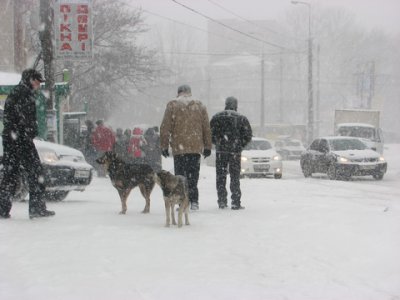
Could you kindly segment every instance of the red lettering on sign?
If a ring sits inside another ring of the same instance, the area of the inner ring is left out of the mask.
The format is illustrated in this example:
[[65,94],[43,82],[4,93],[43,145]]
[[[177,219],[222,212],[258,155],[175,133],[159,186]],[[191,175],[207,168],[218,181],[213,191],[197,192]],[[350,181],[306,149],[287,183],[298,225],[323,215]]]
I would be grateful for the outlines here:
[[72,34],[70,33],[68,34],[60,34],[60,37],[61,41],[68,40],[68,41],[72,41]]
[[88,25],[86,24],[78,24],[78,32],[88,32]]
[[69,17],[69,15],[68,14],[64,14],[63,17],[63,21],[66,22],[68,21]]
[[77,18],[78,23],[88,23],[88,15],[78,15]]
[[59,50],[63,51],[65,50],[72,51],[72,48],[70,44],[68,43],[64,43],[61,45],[61,49]]
[[83,43],[81,45],[81,50],[84,51],[86,50],[86,45],[87,44]]
[[80,14],[88,14],[89,12],[88,5],[78,5],[77,8],[77,13]]
[[71,11],[71,6],[66,4],[62,4],[64,5],[60,5],[60,12],[65,13],[70,13]]
[[78,35],[78,41],[81,41],[88,40],[88,34],[86,33],[81,33],[79,34]]
[[72,25],[70,24],[60,24],[60,32],[66,31],[71,32],[71,29],[69,27]]

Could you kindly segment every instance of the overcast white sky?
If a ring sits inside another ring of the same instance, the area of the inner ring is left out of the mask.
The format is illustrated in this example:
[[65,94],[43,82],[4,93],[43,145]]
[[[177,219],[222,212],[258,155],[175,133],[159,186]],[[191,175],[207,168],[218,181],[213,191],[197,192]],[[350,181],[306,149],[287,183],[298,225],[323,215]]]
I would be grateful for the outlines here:
[[[213,2],[226,8],[245,18],[252,19],[274,19],[278,18],[284,14],[286,10],[294,7],[289,0],[176,0],[214,18],[233,18],[233,16],[211,2]],[[316,0],[308,2],[313,5],[330,6],[337,6],[342,7],[354,13],[359,23],[365,26],[369,29],[378,27],[391,33],[395,33],[400,32],[400,0]],[[203,18],[186,9],[170,0],[133,0],[132,3],[150,11],[167,17],[177,19],[192,24],[199,24]]]

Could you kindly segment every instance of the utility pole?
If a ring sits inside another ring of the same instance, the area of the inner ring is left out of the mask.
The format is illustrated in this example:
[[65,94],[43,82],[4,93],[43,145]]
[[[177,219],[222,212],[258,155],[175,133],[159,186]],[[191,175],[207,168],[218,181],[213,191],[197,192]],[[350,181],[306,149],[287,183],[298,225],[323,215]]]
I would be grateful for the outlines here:
[[375,61],[371,61],[369,64],[369,90],[367,107],[369,109],[373,108],[372,107],[372,103],[374,95],[375,89]]
[[211,110],[211,78],[209,73],[207,81],[207,106],[209,113]]
[[44,28],[39,34],[41,44],[42,52],[42,57],[44,65],[44,73],[46,80],[46,87],[49,91],[49,98],[48,109],[53,109],[54,103],[54,88],[55,80],[54,75],[53,52],[52,36],[53,30],[53,18],[54,14],[51,0],[40,0],[40,19],[43,25],[44,23]]
[[315,106],[316,114],[316,120],[315,125],[316,123],[315,131],[315,135],[318,137],[320,134],[321,119],[320,116],[320,45],[318,45],[317,48],[317,80],[316,99],[316,108]]
[[359,102],[357,106],[360,108],[364,108],[364,69],[363,71],[364,66],[360,63],[357,65],[357,69],[356,78],[357,87],[356,85],[357,90],[357,94],[359,98]]
[[313,46],[313,43],[311,35],[311,12],[309,15],[309,29],[308,52],[308,127],[308,134],[307,136],[308,142],[310,145],[314,137],[314,119],[313,86],[313,54],[312,50]]
[[23,14],[25,6],[22,0],[14,0],[13,10],[14,20],[14,67],[16,72],[22,72],[26,65],[26,57],[25,36],[23,20]]
[[260,131],[263,136],[265,133],[265,97],[264,93],[265,89],[265,70],[264,55],[264,51],[262,51],[261,58],[261,92],[260,111]]
[[282,53],[280,53],[279,58],[279,64],[280,68],[279,79],[280,84],[279,85],[279,122],[283,122],[283,83],[283,66]]
[[297,4],[307,5],[308,9],[308,65],[308,96],[307,109],[308,113],[307,130],[307,141],[310,145],[314,137],[314,105],[313,100],[314,102],[313,95],[313,44],[311,30],[311,4],[308,2],[300,1],[296,1],[292,0],[291,3],[296,5]]
[[48,140],[57,142],[57,136],[56,113],[54,109],[54,101],[55,97],[54,92],[55,81],[55,77],[53,53],[53,43],[52,45],[54,11],[52,6],[53,0],[40,0],[40,18],[41,22],[44,26],[43,30],[39,32],[39,37],[41,44],[41,56],[43,60],[44,68],[44,73],[46,81],[45,84],[46,89],[49,91],[49,98],[47,106],[47,113],[48,123],[50,124]]

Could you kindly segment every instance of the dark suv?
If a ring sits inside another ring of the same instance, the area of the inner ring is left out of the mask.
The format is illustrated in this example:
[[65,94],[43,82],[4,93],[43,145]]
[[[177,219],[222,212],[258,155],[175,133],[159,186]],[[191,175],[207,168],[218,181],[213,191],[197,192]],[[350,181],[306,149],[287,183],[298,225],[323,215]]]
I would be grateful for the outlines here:
[[314,173],[326,173],[330,179],[348,179],[352,176],[363,176],[372,175],[376,180],[381,180],[386,172],[387,168],[387,163],[383,157],[377,152],[367,147],[367,145],[357,138],[336,136],[338,137],[328,137],[318,138],[313,141],[308,149],[301,155],[300,163],[302,171],[305,177],[309,177]]

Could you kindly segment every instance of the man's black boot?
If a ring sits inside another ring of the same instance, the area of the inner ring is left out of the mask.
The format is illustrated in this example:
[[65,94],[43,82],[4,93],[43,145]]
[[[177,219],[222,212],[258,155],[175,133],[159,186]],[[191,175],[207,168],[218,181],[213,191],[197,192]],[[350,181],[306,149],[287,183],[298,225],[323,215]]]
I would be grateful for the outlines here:
[[56,215],[54,211],[45,210],[41,210],[39,211],[30,211],[29,214],[30,219],[36,218],[49,217]]

